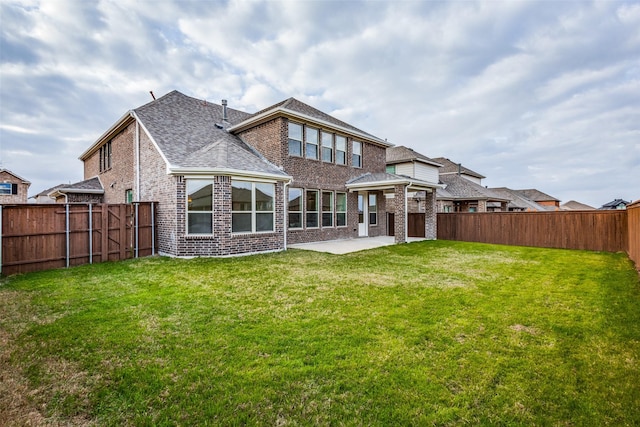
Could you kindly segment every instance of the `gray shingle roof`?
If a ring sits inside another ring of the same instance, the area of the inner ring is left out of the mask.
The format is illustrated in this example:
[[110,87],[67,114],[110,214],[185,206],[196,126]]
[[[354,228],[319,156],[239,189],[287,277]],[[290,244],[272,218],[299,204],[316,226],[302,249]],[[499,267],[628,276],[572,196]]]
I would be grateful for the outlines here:
[[92,178],[75,183],[65,185],[65,184],[60,185],[53,188],[50,192],[54,191],[65,192],[81,193],[84,191],[89,191],[94,192],[99,191],[103,191],[103,187],[98,177],[94,177]]
[[527,198],[536,202],[545,201],[555,201],[559,202],[560,200],[553,197],[536,189],[524,189],[522,190],[512,190],[515,192]]
[[451,174],[460,172],[467,175],[482,179],[486,177],[470,169],[453,162],[450,159],[442,157],[432,158],[432,160],[443,165],[439,170],[439,174]]
[[435,186],[436,183],[433,183],[413,178],[403,175],[394,174],[385,172],[380,172],[376,173],[366,173],[357,177],[351,179],[347,181],[346,185],[351,185],[355,184],[360,185],[371,183],[375,183],[396,182],[400,181],[405,182],[411,182],[429,187],[430,186]]
[[473,182],[456,174],[452,174],[450,175],[440,175],[440,181],[447,186],[445,188],[447,196],[445,196],[445,192],[438,190],[437,197],[445,199],[451,198],[456,199],[486,200],[503,201],[508,201],[509,199],[495,193],[489,189]]
[[547,210],[547,207],[541,205],[523,196],[517,192],[508,188],[504,187],[500,187],[498,188],[490,188],[490,190],[497,194],[501,195],[506,198],[511,200],[510,201],[507,206],[508,209],[513,208],[523,210],[543,211]]
[[595,210],[595,208],[585,204],[572,200],[569,201],[560,205],[561,210]]
[[247,119],[251,115],[228,107],[228,123],[223,122],[223,106],[187,96],[177,91],[172,91],[166,95],[134,110],[136,114],[172,167],[179,168],[222,168],[285,176],[285,173],[265,159],[251,147],[238,137],[226,131],[227,127]]
[[387,147],[386,152],[386,164],[393,164],[406,162],[419,161],[439,167],[443,165],[434,160],[420,153],[419,153],[408,147],[402,146],[396,146],[392,147]]
[[630,201],[626,201],[622,199],[616,199],[603,205],[598,209],[615,209],[618,205],[623,204],[626,206],[632,203]]

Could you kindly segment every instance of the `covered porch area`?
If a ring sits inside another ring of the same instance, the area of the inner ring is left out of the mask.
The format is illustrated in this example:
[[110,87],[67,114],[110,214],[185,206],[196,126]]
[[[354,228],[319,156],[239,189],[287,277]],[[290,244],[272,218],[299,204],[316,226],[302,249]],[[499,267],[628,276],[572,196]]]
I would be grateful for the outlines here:
[[395,243],[406,243],[409,238],[409,221],[408,194],[422,191],[426,195],[423,208],[424,216],[424,233],[417,233],[427,239],[432,240],[436,238],[436,200],[435,193],[437,188],[442,188],[440,184],[423,181],[401,175],[386,173],[368,173],[346,182],[346,188],[352,193],[358,194],[359,237],[366,237],[369,216],[367,199],[369,192],[382,192],[385,198],[386,215],[388,220],[386,237],[392,237]]

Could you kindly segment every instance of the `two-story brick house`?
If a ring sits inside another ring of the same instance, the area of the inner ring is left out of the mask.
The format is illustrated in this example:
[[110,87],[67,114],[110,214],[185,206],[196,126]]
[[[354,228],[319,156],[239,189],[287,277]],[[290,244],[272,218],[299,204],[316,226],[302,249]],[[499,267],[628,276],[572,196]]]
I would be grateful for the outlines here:
[[0,171],[0,205],[5,204],[20,204],[27,203],[27,197],[28,189],[31,184],[30,182],[7,169],[1,168]]
[[104,202],[119,203],[130,201],[157,201],[158,246],[161,253],[177,256],[224,255],[282,250],[292,243],[384,235],[387,231],[387,212],[393,212],[396,241],[401,242],[406,240],[406,195],[408,190],[430,189],[431,184],[385,172],[385,150],[390,144],[295,99],[291,98],[253,114],[229,108],[224,101],[219,105],[192,98],[175,91],[127,113],[82,154],[85,179],[97,177],[104,187]]

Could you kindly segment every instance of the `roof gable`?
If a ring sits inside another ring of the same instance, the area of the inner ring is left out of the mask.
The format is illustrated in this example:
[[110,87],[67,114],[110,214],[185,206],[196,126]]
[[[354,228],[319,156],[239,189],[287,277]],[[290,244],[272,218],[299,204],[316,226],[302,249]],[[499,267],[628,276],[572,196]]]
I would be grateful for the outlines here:
[[419,153],[408,147],[402,146],[396,146],[392,147],[388,147],[386,150],[386,164],[394,164],[408,162],[412,162],[416,161],[426,163],[433,166],[439,167],[443,166],[443,165],[428,157]]
[[559,202],[560,200],[553,197],[536,189],[524,189],[522,190],[512,190],[515,192],[527,198],[536,202],[546,201],[550,201]]
[[226,130],[229,126],[242,121],[251,115],[227,107],[228,121],[223,121],[223,106],[187,96],[177,91],[173,91],[162,97],[135,110],[134,112],[167,161],[169,169],[209,170],[214,169],[245,171],[253,173],[286,176],[280,169],[266,160],[237,136],[230,133]]
[[14,177],[18,180],[19,180],[24,184],[31,184],[29,181],[23,178],[9,170],[4,168],[0,168],[0,173],[5,173],[10,175]]
[[462,165],[454,162],[447,158],[441,157],[431,159],[434,161],[443,165],[440,169],[440,174],[450,174],[459,173],[464,174],[475,177],[481,179],[486,178],[485,176],[470,169],[465,167]]
[[[440,181],[446,185],[445,189],[447,194],[448,195],[455,199],[470,199],[504,201],[508,201],[510,199],[502,195],[498,194],[487,188],[475,183],[456,174],[449,175],[440,175]],[[444,196],[445,193],[439,193],[439,197],[450,198]]]

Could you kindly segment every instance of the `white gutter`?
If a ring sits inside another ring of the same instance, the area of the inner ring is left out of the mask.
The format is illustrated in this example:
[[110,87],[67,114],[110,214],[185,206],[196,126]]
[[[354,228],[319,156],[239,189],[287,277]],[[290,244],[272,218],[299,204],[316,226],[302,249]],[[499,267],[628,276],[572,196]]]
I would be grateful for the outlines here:
[[139,122],[135,116],[136,121],[135,134],[135,141],[136,139],[135,148],[135,155],[136,159],[135,174],[136,175],[135,182],[136,186],[135,193],[135,201],[138,202],[140,201],[140,139],[139,126]]
[[359,184],[346,184],[346,188],[352,191],[356,191],[359,189],[365,189],[370,188],[379,189],[383,189],[387,188],[392,189],[396,185],[406,185],[415,189],[435,189],[439,188],[443,189],[447,186],[441,184],[431,183],[422,181],[404,180],[391,180],[387,181],[383,181],[371,182]]
[[404,186],[404,216],[405,214],[404,223],[404,234],[405,244],[408,240],[408,201],[407,203],[408,195],[408,186]]
[[241,170],[229,168],[202,168],[180,167],[173,167],[169,166],[167,172],[168,174],[173,175],[210,176],[234,176],[252,178],[261,178],[270,181],[290,181],[294,178],[288,175],[283,175],[270,173]]
[[133,110],[126,113],[105,132],[84,152],[80,155],[79,159],[82,160],[98,147],[102,142],[105,139],[109,136],[125,122],[127,118],[132,116]]

